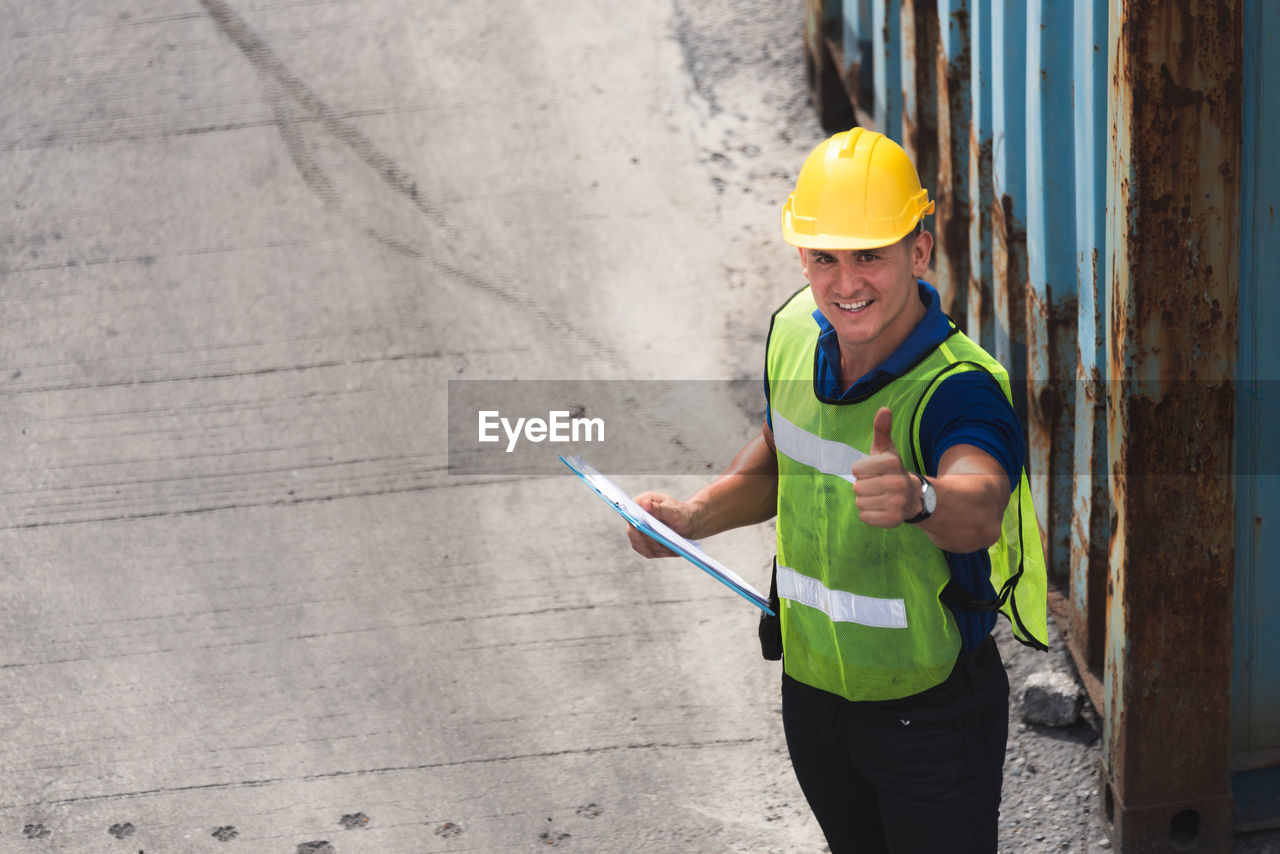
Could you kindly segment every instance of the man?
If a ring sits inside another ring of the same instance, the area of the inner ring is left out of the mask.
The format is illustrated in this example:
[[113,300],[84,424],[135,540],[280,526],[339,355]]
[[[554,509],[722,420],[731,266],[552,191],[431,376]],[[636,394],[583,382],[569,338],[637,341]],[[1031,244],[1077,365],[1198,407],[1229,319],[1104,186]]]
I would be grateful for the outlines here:
[[[904,151],[883,135],[857,128],[822,142],[807,159],[783,212],[783,237],[797,249],[807,285],[774,314],[766,354],[767,421],[719,479],[684,502],[654,492],[638,496],[639,503],[678,532],[695,539],[778,516],[776,574],[783,647],[783,720],[793,768],[834,854],[846,852],[995,852],[1008,714],[1009,682],[990,634],[998,609],[1007,613],[1018,640],[1045,649],[1045,568],[1025,474],[1024,441],[1003,368],[950,323],[925,277],[934,240],[921,224],[934,207]],[[628,534],[635,550],[650,558],[671,553],[632,528]]]

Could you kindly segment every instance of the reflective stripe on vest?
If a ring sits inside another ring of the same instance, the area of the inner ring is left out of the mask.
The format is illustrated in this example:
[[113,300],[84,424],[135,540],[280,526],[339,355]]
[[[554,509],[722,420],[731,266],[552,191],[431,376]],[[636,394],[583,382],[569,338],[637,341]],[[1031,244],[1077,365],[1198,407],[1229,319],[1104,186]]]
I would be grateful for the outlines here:
[[839,477],[851,483],[855,480],[851,473],[853,463],[865,457],[864,453],[842,442],[825,439],[794,424],[778,412],[773,410],[772,415],[774,441],[777,451],[786,455],[795,461],[811,467],[822,473]]
[[864,626],[895,629],[908,627],[904,600],[875,598],[827,588],[818,579],[805,576],[790,567],[777,564],[777,589],[780,598],[792,600],[824,612],[833,622],[856,623]]

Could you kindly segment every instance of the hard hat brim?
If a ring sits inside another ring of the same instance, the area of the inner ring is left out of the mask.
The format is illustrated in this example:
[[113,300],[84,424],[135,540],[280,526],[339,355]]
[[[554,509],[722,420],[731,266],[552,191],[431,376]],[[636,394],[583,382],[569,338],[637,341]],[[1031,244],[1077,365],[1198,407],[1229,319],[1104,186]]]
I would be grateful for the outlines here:
[[792,208],[792,203],[790,198],[782,211],[782,227],[784,240],[789,244],[801,248],[824,250],[857,250],[882,248],[893,245],[909,234],[924,217],[934,212],[935,204],[930,200],[916,217],[904,228],[900,227],[890,234],[897,235],[881,234],[874,237],[830,234],[818,233],[806,228],[800,217],[796,216]]

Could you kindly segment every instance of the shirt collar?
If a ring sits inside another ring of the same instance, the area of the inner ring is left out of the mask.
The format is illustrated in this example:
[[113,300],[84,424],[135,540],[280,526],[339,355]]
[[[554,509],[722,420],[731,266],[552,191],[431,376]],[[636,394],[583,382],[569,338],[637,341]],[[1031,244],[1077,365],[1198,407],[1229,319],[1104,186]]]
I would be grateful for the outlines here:
[[817,376],[823,397],[834,399],[856,397],[872,392],[893,379],[905,373],[920,359],[948,337],[950,333],[950,320],[942,310],[938,293],[930,284],[922,280],[917,280],[919,297],[926,310],[925,315],[894,352],[880,364],[858,380],[845,393],[841,394],[839,345],[834,328],[819,309],[812,314],[819,327]]

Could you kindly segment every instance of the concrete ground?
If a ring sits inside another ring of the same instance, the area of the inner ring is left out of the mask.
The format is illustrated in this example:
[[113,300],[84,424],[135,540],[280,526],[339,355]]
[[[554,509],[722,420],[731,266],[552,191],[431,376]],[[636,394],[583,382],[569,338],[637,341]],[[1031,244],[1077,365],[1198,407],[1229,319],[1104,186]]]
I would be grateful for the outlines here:
[[[0,851],[298,852],[593,851],[814,851],[822,845],[785,760],[775,699],[776,666],[758,660],[753,609],[684,563],[647,564],[630,554],[619,524],[572,476],[494,477],[449,474],[445,423],[448,379],[754,378],[768,306],[796,285],[761,281],[760,265],[791,260],[775,237],[776,204],[725,202],[705,140],[730,121],[698,95],[672,2],[447,3],[416,0],[51,0],[39,3],[0,2],[5,97],[0,103],[0,416],[4,598],[0,611]],[[716,555],[762,584],[771,542],[766,529],[718,542]],[[789,17],[761,22],[788,51],[799,51],[800,7],[776,3]],[[811,139],[770,144],[793,166]],[[751,298],[725,308],[726,274]],[[683,484],[637,477],[627,488]],[[741,414],[732,442],[752,426]]]

